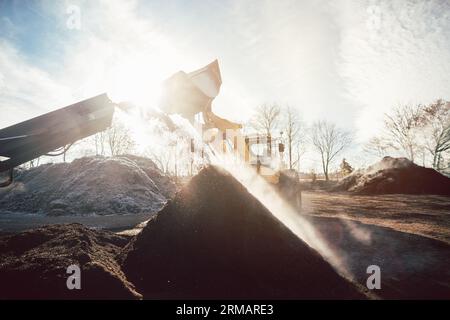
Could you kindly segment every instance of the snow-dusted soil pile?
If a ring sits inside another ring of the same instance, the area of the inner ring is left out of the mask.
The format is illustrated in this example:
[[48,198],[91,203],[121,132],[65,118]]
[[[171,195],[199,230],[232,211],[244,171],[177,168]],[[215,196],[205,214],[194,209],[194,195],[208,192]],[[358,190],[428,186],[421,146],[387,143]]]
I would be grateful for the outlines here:
[[131,156],[121,156],[113,158],[93,157],[86,157],[75,160],[71,163],[46,164],[29,170],[18,170],[14,184],[10,187],[0,190],[0,207],[2,211],[41,213],[49,215],[92,214],[100,215],[151,212],[156,212],[174,195],[176,187],[174,183],[160,172],[152,161],[146,158]]
[[369,167],[365,170],[354,172],[341,180],[333,189],[333,191],[347,191],[359,194],[423,194],[450,195],[450,179],[431,168],[427,168],[417,165],[405,158],[400,158],[384,157],[382,160]]

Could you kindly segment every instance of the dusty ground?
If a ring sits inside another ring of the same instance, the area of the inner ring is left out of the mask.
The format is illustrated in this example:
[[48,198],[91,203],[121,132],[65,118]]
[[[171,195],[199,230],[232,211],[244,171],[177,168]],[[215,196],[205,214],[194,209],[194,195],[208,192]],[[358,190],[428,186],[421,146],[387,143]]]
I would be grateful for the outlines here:
[[369,224],[391,228],[399,231],[411,233],[428,237],[443,241],[450,245],[450,197],[429,195],[375,195],[371,196],[353,195],[342,193],[330,193],[319,191],[306,191],[302,193],[303,206],[302,204],[303,212],[305,213],[323,217],[333,217],[349,219]]
[[[407,299],[430,298],[450,299],[450,225],[450,197],[427,195],[377,195],[367,196],[344,193],[330,193],[318,190],[303,191],[303,212],[313,223],[317,232],[337,255],[342,258],[354,281],[360,285],[365,286],[368,275],[366,272],[367,266],[374,264],[380,266],[382,289],[374,291],[380,298],[395,299]],[[52,223],[68,223],[68,218],[83,219],[81,223],[99,228],[122,230],[148,219],[151,215],[129,215],[113,216],[70,217],[38,217],[38,215],[5,214],[0,216],[0,232],[12,233],[47,223],[50,218]],[[132,230],[134,234],[146,225],[142,224],[140,228]],[[193,236],[191,232],[187,239]],[[216,216],[216,210],[212,210]],[[266,228],[263,234],[267,234]]]
[[312,191],[303,192],[303,212],[311,215],[311,220],[319,233],[338,256],[344,259],[347,269],[353,276],[355,281],[364,285],[368,277],[365,269],[370,265],[378,265],[381,269],[381,290],[374,291],[380,298],[408,299],[429,298],[450,299],[450,218],[450,197],[400,195],[360,196]]
[[54,217],[50,216],[26,213],[2,213],[0,209],[0,235],[19,232],[44,226],[49,225],[72,223],[79,223],[91,228],[108,230],[118,232],[129,229],[152,217],[154,213],[127,214],[117,215],[88,216],[72,215]]

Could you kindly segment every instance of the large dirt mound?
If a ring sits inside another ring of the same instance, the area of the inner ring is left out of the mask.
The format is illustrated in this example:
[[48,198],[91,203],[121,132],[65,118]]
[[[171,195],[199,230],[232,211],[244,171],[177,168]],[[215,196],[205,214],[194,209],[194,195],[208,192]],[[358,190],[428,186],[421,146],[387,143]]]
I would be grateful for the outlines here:
[[359,194],[427,194],[446,195],[450,196],[450,179],[431,168],[427,168],[417,165],[405,158],[400,158],[384,157],[381,161],[369,167],[365,170],[355,172],[342,179],[333,189],[333,191],[347,191]]
[[[0,238],[0,299],[133,299],[142,297],[134,289],[133,285],[128,282],[115,259],[120,250],[128,242],[126,238],[103,231],[94,231],[77,224],[54,225]],[[68,275],[67,268],[73,264],[79,265],[81,272],[81,290],[68,290],[66,283]]]
[[20,170],[17,174],[15,185],[0,191],[0,208],[5,211],[39,213],[45,213],[51,215],[74,214],[97,214],[102,215],[111,214],[155,212],[162,208],[166,201],[174,195],[176,189],[174,183],[160,172],[150,159],[133,156],[120,156],[111,158],[97,157],[86,157],[75,160],[71,163],[46,164],[29,170]]
[[214,167],[207,167],[191,180],[167,206],[152,219],[142,231],[125,248],[121,258],[123,269],[129,280],[133,282],[145,298],[210,298],[361,298],[365,298],[353,285],[336,273],[334,269],[316,252],[307,245],[282,224],[232,176]]

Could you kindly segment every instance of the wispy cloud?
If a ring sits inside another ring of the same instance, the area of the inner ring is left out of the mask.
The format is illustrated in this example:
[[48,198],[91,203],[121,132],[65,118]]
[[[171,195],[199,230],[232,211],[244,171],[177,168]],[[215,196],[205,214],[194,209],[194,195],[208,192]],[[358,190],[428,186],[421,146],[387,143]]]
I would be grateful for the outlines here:
[[23,56],[6,42],[0,40],[0,108],[1,112],[0,123],[0,128],[43,113],[62,105],[70,103],[71,97],[69,88],[59,84],[47,73],[39,68],[29,64]]
[[368,1],[364,3],[347,2],[347,6],[339,12],[337,19],[342,35],[339,50],[341,61],[338,65],[338,71],[344,82],[347,95],[359,105],[359,110],[354,116],[355,124],[362,138],[367,138],[378,130],[383,114],[398,104],[413,103],[428,103],[438,98],[450,98],[450,3],[443,1]]
[[[249,118],[254,107],[261,103],[274,101],[296,107],[307,121],[326,118],[355,131],[362,141],[376,131],[383,114],[398,103],[415,102],[425,103],[440,97],[450,99],[450,9],[447,1],[397,1],[294,1],[253,1],[193,2],[188,5],[182,1],[169,2],[109,1],[43,1],[35,10],[45,22],[40,24],[18,24],[11,16],[0,11],[0,89],[1,127],[104,91],[121,95],[120,88],[142,93],[142,100],[150,99],[158,81],[181,69],[189,71],[219,57],[224,83],[214,106],[217,113],[235,120],[245,121]],[[67,7],[77,4],[81,11],[81,31],[67,28]],[[44,28],[40,42],[43,47],[38,49],[26,44],[38,35],[28,32],[35,27]]]

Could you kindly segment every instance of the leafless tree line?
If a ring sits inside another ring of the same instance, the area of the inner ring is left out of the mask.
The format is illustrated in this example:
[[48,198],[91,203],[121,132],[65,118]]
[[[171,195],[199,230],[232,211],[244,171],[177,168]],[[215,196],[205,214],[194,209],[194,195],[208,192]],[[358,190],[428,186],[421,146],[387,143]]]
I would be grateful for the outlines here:
[[270,104],[264,104],[257,107],[253,117],[248,125],[260,133],[274,137],[279,133],[281,137],[285,139],[286,142],[289,170],[299,166],[301,156],[304,152],[304,143],[305,133],[301,119],[295,109],[290,106],[282,107],[275,103]]
[[92,137],[93,143],[95,147],[95,154],[104,156],[109,155],[114,156],[128,153],[132,151],[135,145],[135,143],[132,138],[130,130],[120,122],[114,121],[110,127],[104,131],[100,132],[96,134]]
[[351,144],[352,139],[349,133],[339,128],[333,123],[325,121],[319,121],[313,124],[311,134],[311,140],[312,144],[319,153],[321,158],[322,169],[326,180],[329,181],[329,166],[337,157],[346,148]]
[[309,143],[319,155],[321,160],[322,169],[326,180],[329,180],[329,176],[330,164],[352,143],[351,135],[346,131],[340,128],[335,124],[327,121],[317,121],[309,128],[306,127],[303,121],[301,121],[298,111],[289,106],[283,108],[276,104],[264,104],[257,108],[254,116],[250,123],[253,128],[259,132],[263,132],[268,135],[273,135],[278,130],[286,143],[288,168],[293,169],[296,167],[299,172],[300,159],[306,149],[306,145]]
[[[385,114],[384,125],[384,130],[382,134],[371,139],[365,146],[365,150],[370,153],[380,157],[388,155],[392,152],[399,152],[410,159],[410,160],[423,165],[430,165],[437,170],[441,171],[447,168],[449,164],[444,161],[448,160],[450,149],[450,102],[440,99],[429,105],[403,105],[396,108],[390,113]],[[431,160],[426,161],[428,155]]]

